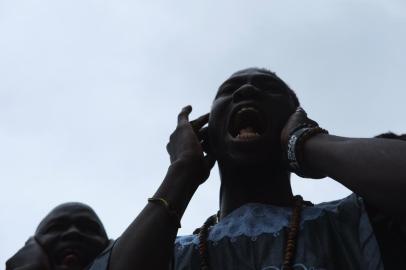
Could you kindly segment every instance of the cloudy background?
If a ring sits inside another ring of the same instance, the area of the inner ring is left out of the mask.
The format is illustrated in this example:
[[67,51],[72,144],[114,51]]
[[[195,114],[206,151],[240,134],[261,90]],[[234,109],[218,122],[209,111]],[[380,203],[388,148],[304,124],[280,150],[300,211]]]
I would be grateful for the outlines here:
[[[0,264],[12,255],[34,231],[36,226],[52,207],[67,201],[80,201],[90,204],[101,217],[110,237],[116,238],[140,211],[164,177],[169,161],[165,148],[168,138],[175,126],[177,112],[186,104],[194,105],[193,118],[207,112],[219,84],[235,70],[253,66],[265,67],[276,71],[297,93],[309,115],[335,135],[369,137],[385,131],[405,132],[406,62],[406,5],[404,1],[352,0],[279,1],[263,0],[153,1],[101,0],[50,1],[0,0],[0,179],[1,183],[0,208]],[[190,232],[217,210],[219,181],[216,168],[208,181],[196,193],[183,220],[182,235]],[[315,202],[340,198],[350,193],[344,187],[330,180],[310,181],[293,177],[294,191]]]

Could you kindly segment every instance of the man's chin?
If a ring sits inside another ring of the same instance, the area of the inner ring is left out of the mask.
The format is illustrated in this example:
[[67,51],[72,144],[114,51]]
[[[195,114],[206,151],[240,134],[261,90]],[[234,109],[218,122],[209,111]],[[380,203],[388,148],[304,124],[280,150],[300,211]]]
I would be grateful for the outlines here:
[[256,154],[254,153],[229,153],[228,158],[227,156],[226,162],[238,165],[246,164],[244,165],[256,164],[258,165],[263,163],[267,163],[267,159],[268,160],[265,156]]
[[63,257],[61,261],[56,264],[53,268],[53,269],[60,270],[83,270],[88,265],[84,265],[84,263],[77,255],[73,254],[67,254],[67,255]]
[[275,150],[271,151],[269,144],[265,145],[260,143],[256,144],[244,144],[233,144],[229,146],[225,154],[227,161],[235,163],[253,164],[257,164],[266,163],[268,164],[276,161],[281,159],[281,151],[277,150],[275,151],[276,147],[271,147]]
[[222,163],[226,163],[233,166],[250,166],[248,167],[255,166],[268,166],[273,167],[281,164],[281,155],[272,155],[272,153],[261,151],[229,151],[225,156]]

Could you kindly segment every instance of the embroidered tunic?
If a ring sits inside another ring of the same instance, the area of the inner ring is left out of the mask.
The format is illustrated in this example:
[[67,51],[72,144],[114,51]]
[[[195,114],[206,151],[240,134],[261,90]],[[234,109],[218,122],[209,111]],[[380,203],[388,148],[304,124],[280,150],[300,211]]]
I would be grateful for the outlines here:
[[[303,208],[298,237],[296,254],[294,259],[293,268],[306,270],[361,269],[370,270],[383,269],[379,248],[361,199],[354,194],[345,199],[316,205],[312,207]],[[260,204],[246,204],[229,214],[210,230],[208,238],[209,261],[212,269],[233,270],[241,269],[281,270],[283,262],[283,252],[286,241],[284,232],[288,228],[292,210],[291,208]],[[175,270],[199,269],[198,239],[196,235],[177,237],[175,244]]]
[[[380,270],[384,269],[377,241],[374,234],[362,199],[353,194],[344,199],[320,204],[303,209],[297,243],[297,247],[293,265],[295,270],[357,270],[361,269],[370,270]],[[228,270],[282,270],[283,252],[286,240],[285,235],[291,217],[292,209],[287,207],[279,207],[263,204],[249,203],[235,210],[210,229],[208,237],[208,253],[211,269]],[[198,235],[178,236],[175,241],[174,258],[174,270],[200,270],[200,259],[198,251]],[[111,252],[107,252],[97,259],[90,270],[106,270]]]

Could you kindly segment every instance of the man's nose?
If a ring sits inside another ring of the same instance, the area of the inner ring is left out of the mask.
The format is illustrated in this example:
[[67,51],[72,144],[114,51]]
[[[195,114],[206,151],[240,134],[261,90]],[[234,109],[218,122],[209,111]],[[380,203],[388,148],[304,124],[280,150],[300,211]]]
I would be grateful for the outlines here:
[[81,238],[82,234],[80,230],[74,225],[72,225],[62,234],[62,238],[66,240],[70,240],[74,239]]
[[233,100],[234,102],[238,102],[243,100],[255,98],[258,95],[259,91],[256,87],[251,84],[248,83],[243,85],[233,93]]

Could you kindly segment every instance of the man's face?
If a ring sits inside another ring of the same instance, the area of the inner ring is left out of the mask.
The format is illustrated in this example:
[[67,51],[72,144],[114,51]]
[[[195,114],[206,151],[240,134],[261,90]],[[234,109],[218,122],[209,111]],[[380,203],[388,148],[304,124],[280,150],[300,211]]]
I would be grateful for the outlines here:
[[108,243],[107,236],[101,223],[97,216],[91,208],[85,205],[76,203],[68,203],[60,206],[54,209],[41,223],[38,228],[35,237],[47,253],[51,262],[53,269],[76,270],[83,269],[105,248]]
[[212,105],[209,122],[209,132],[211,148],[218,161],[223,162],[252,163],[259,162],[273,162],[281,160],[281,156],[280,133],[289,116],[293,113],[296,108],[285,83],[276,76],[258,69],[247,69],[235,73],[221,85]]

